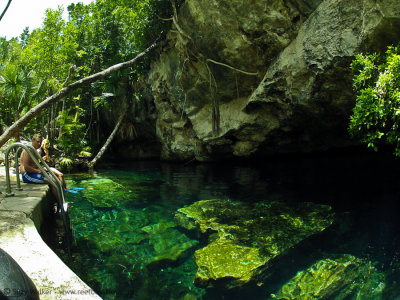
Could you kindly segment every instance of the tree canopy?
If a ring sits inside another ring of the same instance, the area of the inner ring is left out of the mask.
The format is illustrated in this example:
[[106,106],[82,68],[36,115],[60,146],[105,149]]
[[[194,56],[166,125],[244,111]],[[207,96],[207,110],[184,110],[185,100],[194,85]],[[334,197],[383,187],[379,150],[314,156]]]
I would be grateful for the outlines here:
[[[71,4],[68,8],[68,21],[62,18],[64,8],[60,7],[56,10],[48,9],[42,26],[30,32],[28,28],[23,31],[18,39],[7,40],[0,37],[0,132],[5,132],[11,125],[37,105],[56,94],[71,83],[88,76],[99,73],[122,61],[130,61],[152,44],[155,39],[168,29],[170,22],[161,20],[160,17],[170,16],[172,12],[170,0],[98,0],[87,5],[81,3]],[[149,68],[150,58],[144,57],[132,64],[130,69],[121,68],[98,81],[94,81],[87,85],[80,85],[65,97],[62,102],[50,101],[47,114],[42,113],[25,125],[23,134],[29,135],[35,132],[42,132],[57,142],[66,156],[77,156],[79,150],[90,151],[90,147],[99,148],[101,142],[106,139],[107,133],[103,129],[102,115],[111,110],[118,115],[140,99],[139,91],[133,89],[135,82],[146,73]]]
[[400,47],[390,46],[384,55],[377,54],[363,55],[357,55],[356,59],[352,62],[351,67],[354,73],[353,87],[357,94],[356,103],[350,121],[349,131],[351,135],[359,138],[363,143],[377,151],[378,146],[386,144],[394,146],[394,152],[396,156],[400,156],[400,89]]

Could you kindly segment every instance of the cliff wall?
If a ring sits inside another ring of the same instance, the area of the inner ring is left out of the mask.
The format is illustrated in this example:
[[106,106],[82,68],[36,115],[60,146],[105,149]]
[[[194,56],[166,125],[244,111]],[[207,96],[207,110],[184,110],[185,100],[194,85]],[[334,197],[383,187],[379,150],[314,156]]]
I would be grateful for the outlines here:
[[347,132],[348,120],[354,101],[349,64],[358,52],[384,50],[387,45],[400,41],[400,2],[395,0],[363,0],[357,1],[335,0],[207,0],[187,0],[178,10],[159,60],[153,63],[147,80],[156,109],[156,134],[161,146],[161,158],[169,160],[184,160],[195,159],[203,161],[225,158],[260,156],[272,154],[294,152],[310,152],[348,146],[352,144]]

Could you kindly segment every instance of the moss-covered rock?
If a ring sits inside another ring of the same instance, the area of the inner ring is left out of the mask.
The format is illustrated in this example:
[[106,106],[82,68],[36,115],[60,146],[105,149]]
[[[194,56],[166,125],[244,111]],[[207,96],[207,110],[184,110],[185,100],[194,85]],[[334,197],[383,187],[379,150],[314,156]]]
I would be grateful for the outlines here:
[[199,268],[196,275],[196,282],[200,283],[204,283],[211,280],[215,281],[221,278],[237,278],[238,283],[247,283],[251,278],[254,270],[261,266],[265,263],[265,258],[260,254],[258,249],[239,245],[229,240],[224,239],[220,239],[195,252],[195,261]]
[[[116,207],[121,200],[125,198],[127,192],[125,188],[120,184],[110,179],[106,178],[92,178],[94,179],[82,180],[79,185],[83,188],[82,193],[85,198],[95,207],[102,208],[112,207]],[[108,195],[110,194],[114,194],[114,197],[106,197],[103,195]]]
[[[67,183],[73,193],[77,193],[81,197],[85,197],[92,206],[97,209],[103,209],[118,208],[128,206],[130,207],[141,206],[152,198],[150,179],[145,175],[123,172],[122,171],[116,175],[109,174],[105,172],[100,175],[97,174],[93,177],[86,174],[80,174],[70,175],[70,178]],[[74,190],[78,186],[80,190]]]
[[203,286],[212,286],[215,281],[224,281],[227,287],[233,287],[240,286],[268,272],[269,264],[271,260],[308,237],[323,230],[332,224],[334,214],[330,206],[310,203],[303,203],[292,205],[279,202],[251,203],[236,203],[228,200],[214,199],[199,201],[187,207],[179,209],[175,216],[175,222],[188,230],[197,230],[203,234],[209,233],[209,245],[195,252],[195,259],[198,269],[195,279],[196,284]]
[[189,239],[186,235],[181,233],[177,230],[173,228],[169,227],[165,227],[161,226],[155,226],[157,230],[149,233],[149,246],[152,248],[151,255],[148,256],[146,263],[148,267],[171,264],[177,261],[182,258],[186,258],[190,251],[194,247],[198,244],[198,241]]
[[159,222],[161,223],[153,224],[149,225],[141,228],[141,231],[146,233],[149,234],[155,235],[166,231],[169,228],[175,227],[175,224],[172,222]]
[[384,276],[378,272],[370,263],[350,255],[343,255],[335,259],[328,258],[318,261],[305,271],[301,271],[281,288],[277,294],[272,294],[270,298],[274,299],[297,300],[302,299],[306,300],[317,299],[382,299],[382,293],[385,286],[383,282]]

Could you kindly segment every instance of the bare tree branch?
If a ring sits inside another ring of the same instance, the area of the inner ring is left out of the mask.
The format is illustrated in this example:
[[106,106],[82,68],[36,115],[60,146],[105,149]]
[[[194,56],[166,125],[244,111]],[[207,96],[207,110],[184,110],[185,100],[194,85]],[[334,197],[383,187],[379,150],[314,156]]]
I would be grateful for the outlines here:
[[0,137],[0,147],[3,145],[22,128],[32,119],[38,115],[44,110],[49,107],[54,103],[61,99],[71,92],[77,89],[87,85],[105,77],[120,70],[131,67],[134,65],[151,51],[161,44],[156,42],[149,47],[134,58],[132,60],[114,65],[102,71],[89,76],[75,82],[63,88],[58,92],[47,98],[43,101],[31,109],[7,129],[5,131]]
[[171,4],[173,8],[174,13],[172,18],[175,25],[179,33],[185,37],[189,40],[192,40],[192,38],[187,34],[185,32],[180,26],[178,20],[178,16],[176,7],[175,2],[175,0],[171,0]]
[[5,14],[9,7],[12,1],[13,0],[9,0],[5,8],[0,16],[0,22],[1,20]]
[[93,160],[89,162],[88,167],[89,165],[89,169],[93,169],[94,166],[97,162],[102,156],[109,146],[111,142],[115,136],[120,126],[125,115],[125,112],[123,112],[120,116],[112,132],[105,143],[96,156]]
[[242,73],[247,75],[256,76],[259,74],[257,73],[247,72],[231,66],[224,63],[218,62],[214,60],[210,59],[207,59],[208,62],[212,62],[212,63],[226,67],[238,72]]

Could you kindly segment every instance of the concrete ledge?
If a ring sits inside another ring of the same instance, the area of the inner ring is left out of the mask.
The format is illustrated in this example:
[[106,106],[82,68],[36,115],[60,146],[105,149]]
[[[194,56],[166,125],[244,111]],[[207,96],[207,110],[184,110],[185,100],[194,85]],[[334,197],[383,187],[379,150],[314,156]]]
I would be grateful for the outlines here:
[[16,191],[14,197],[4,197],[4,193],[5,177],[0,174],[0,247],[8,253],[20,266],[32,280],[36,286],[40,294],[40,299],[102,299],[88,286],[70,269],[61,260],[47,245],[42,239],[38,231],[45,217],[49,214],[51,207],[49,198],[51,196],[48,185],[42,185],[22,184],[24,191]]
[[49,186],[40,184],[31,186],[26,184],[22,184],[23,191],[13,191],[16,195],[11,197],[6,197],[0,198],[0,210],[13,211],[20,211],[25,213],[27,217],[33,220],[36,227],[39,231],[41,229],[41,225],[46,217],[50,215],[51,210],[51,205],[53,197],[49,191]]

